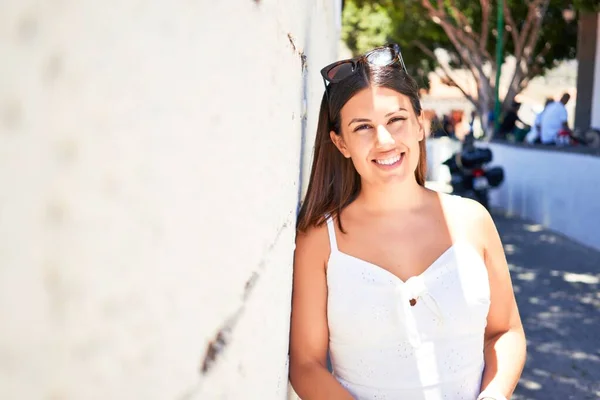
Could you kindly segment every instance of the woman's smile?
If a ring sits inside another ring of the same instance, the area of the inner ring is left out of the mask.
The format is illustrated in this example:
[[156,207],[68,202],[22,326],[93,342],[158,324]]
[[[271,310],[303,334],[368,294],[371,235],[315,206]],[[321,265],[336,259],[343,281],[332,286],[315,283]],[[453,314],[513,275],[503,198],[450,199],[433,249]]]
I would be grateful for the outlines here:
[[373,160],[373,163],[383,170],[389,170],[394,169],[400,166],[404,160],[405,152],[399,154],[394,156],[387,156],[384,158],[378,158]]

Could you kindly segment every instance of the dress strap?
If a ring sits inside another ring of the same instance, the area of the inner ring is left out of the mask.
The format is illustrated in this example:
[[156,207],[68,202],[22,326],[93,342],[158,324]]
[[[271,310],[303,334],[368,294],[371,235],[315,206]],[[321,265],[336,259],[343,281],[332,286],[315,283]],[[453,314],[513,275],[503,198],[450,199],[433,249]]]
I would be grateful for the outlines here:
[[329,215],[327,215],[327,224],[330,243],[331,252],[338,251],[335,229],[333,218]]

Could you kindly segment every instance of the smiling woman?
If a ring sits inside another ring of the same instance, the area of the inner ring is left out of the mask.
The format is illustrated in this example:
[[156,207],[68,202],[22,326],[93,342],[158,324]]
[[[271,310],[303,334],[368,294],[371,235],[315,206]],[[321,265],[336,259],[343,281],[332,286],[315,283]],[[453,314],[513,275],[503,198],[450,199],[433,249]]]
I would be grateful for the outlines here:
[[[370,181],[381,179],[389,180],[395,177],[404,180],[408,174],[412,174],[416,171],[416,179],[420,186],[424,184],[424,163],[422,169],[417,168],[420,159],[425,159],[425,153],[420,153],[419,144],[424,142],[424,136],[422,116],[417,117],[412,109],[409,98],[405,96],[399,96],[396,90],[376,86],[371,88],[360,91],[349,100],[342,109],[340,115],[341,120],[350,120],[347,127],[350,133],[346,138],[332,131],[329,137],[345,158],[351,159],[356,170],[361,177]],[[377,115],[376,110],[392,110],[384,115]],[[368,115],[361,118],[348,118],[352,115]],[[387,174],[380,174],[380,170],[391,171]],[[410,148],[419,149],[419,151],[408,152]],[[397,142],[398,137],[405,139]],[[371,171],[374,164],[377,168]]]
[[[371,399],[378,398],[419,400],[504,399],[513,393],[525,360],[525,339],[501,242],[489,213],[476,202],[434,192],[424,188],[426,159],[423,117],[416,82],[407,74],[398,45],[391,45],[376,49],[358,58],[339,61],[324,68],[322,74],[326,87],[321,106],[309,187],[299,215],[296,244],[290,346],[290,381],[302,400],[331,399]],[[326,370],[328,350],[334,373]]]

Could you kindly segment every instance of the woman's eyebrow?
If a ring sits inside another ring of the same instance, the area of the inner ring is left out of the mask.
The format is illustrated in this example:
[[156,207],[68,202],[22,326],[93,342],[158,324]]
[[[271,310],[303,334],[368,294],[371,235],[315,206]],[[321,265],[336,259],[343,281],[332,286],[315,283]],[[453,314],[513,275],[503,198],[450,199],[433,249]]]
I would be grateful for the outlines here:
[[408,110],[402,107],[401,106],[398,110],[394,111],[391,112],[385,115],[386,118],[392,115],[397,112],[402,111],[408,111]]
[[349,122],[348,126],[349,126],[354,123],[359,122],[371,122],[371,120],[370,119],[362,118],[354,118]]
[[[354,123],[361,122],[371,122],[371,120],[366,118],[354,118],[349,122],[348,126],[349,126]],[[408,110],[402,107],[398,108],[400,109],[391,112],[385,115],[385,119],[386,118],[392,115],[397,112],[401,111],[405,111],[408,112]]]

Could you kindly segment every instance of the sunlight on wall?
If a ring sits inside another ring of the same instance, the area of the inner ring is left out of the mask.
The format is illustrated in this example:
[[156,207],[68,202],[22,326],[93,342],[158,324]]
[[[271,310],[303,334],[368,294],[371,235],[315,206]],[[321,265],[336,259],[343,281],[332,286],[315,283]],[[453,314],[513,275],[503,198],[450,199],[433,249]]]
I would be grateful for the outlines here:
[[0,399],[124,399],[282,399],[287,396],[289,319],[296,211],[310,157],[323,85],[318,69],[337,58],[340,0],[272,1],[184,1],[92,0],[64,1],[7,0],[0,2],[0,184]]

